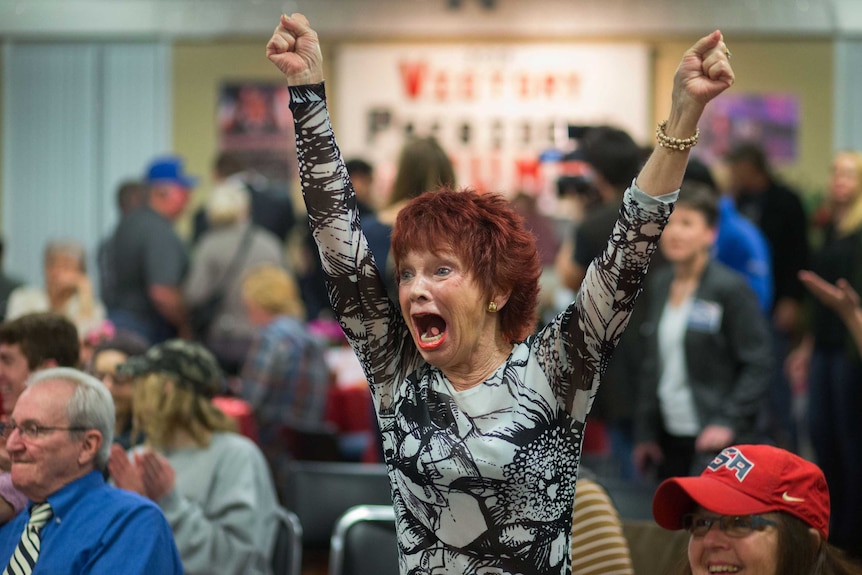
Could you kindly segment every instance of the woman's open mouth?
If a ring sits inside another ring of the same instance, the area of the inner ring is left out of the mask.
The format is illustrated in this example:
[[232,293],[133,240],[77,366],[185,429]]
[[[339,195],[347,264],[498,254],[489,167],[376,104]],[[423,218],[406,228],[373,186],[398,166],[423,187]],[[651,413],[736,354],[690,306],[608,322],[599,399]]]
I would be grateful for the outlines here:
[[432,350],[438,348],[445,341],[447,333],[447,328],[445,320],[441,317],[435,314],[421,314],[413,316],[414,325],[418,338],[417,344],[421,350]]

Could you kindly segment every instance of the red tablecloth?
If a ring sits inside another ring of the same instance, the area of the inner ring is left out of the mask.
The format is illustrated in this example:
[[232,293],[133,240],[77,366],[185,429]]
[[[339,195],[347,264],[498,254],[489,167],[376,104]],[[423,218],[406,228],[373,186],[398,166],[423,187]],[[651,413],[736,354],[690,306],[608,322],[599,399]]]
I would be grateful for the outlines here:
[[236,422],[238,432],[256,442],[258,441],[258,432],[252,409],[248,403],[241,399],[233,397],[220,396],[213,398],[213,404]]
[[364,385],[340,386],[336,384],[330,387],[328,394],[325,420],[336,425],[340,433],[353,433],[373,430],[371,397],[369,388]]

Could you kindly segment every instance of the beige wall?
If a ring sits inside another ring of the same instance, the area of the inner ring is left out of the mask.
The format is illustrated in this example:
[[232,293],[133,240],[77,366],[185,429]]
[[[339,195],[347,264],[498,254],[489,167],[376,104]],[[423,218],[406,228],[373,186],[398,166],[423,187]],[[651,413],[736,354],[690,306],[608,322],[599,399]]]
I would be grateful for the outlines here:
[[4,186],[2,185],[3,175],[3,168],[4,168],[2,160],[3,156],[3,118],[3,64],[4,58],[2,45],[0,45],[0,230],[2,230],[4,199]]
[[[782,170],[781,174],[808,194],[825,186],[832,142],[832,43],[827,40],[733,40],[727,39],[734,55],[732,61],[737,77],[734,92],[794,92],[801,98],[801,114],[799,163]],[[216,152],[215,107],[219,82],[228,79],[279,79],[279,74],[264,56],[264,39],[256,38],[243,41],[201,42],[179,42],[174,49],[174,142],[176,151],[186,157],[191,172],[205,176],[195,202],[199,201],[210,184],[210,165]],[[682,53],[696,38],[672,40],[645,39],[655,50],[655,73],[653,91],[643,96],[653,100],[654,122],[666,117],[670,102],[670,91],[673,74]],[[325,51],[326,70],[334,70],[330,49]],[[328,92],[330,99],[336,93],[337,87],[329,79]]]
[[[173,50],[173,138],[174,150],[186,159],[189,172],[201,177],[200,184],[192,200],[192,206],[198,206],[204,200],[212,185],[211,167],[217,152],[216,113],[217,99],[221,83],[230,80],[260,80],[279,81],[284,77],[265,57],[265,38],[255,38],[248,40],[194,41],[182,41],[175,44]],[[195,209],[187,209],[185,218],[178,224],[182,233],[189,233],[190,217]],[[329,59],[329,49],[323,47],[328,70],[334,70],[334,65]],[[333,90],[330,86],[328,92],[332,103]]]
[[[216,115],[217,100],[221,82],[228,80],[241,80],[278,79],[278,72],[264,57],[264,44],[259,40],[252,42],[224,41],[198,43],[180,42],[173,47],[173,150],[185,158],[190,173],[200,176],[200,184],[192,200],[194,206],[199,205],[212,184],[211,166],[217,152]],[[184,233],[188,231],[188,217],[179,224]],[[190,208],[185,214],[194,213]]]
[[[833,48],[830,40],[745,40],[735,41],[727,38],[728,45],[732,52],[732,63],[736,76],[736,83],[731,89],[737,93],[789,92],[797,94],[800,100],[799,157],[797,164],[779,170],[779,174],[805,194],[814,194],[826,186],[832,146],[833,86]],[[654,92],[654,105],[655,121],[665,118],[669,110],[672,79],[681,54],[696,39],[691,37],[691,41],[661,42],[656,44],[656,68]]]

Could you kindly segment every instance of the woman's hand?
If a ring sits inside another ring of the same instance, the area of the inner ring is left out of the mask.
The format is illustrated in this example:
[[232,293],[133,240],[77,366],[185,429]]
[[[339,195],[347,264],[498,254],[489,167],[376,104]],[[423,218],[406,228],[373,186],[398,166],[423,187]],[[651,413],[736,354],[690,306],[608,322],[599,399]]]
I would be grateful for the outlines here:
[[805,270],[799,272],[798,277],[804,286],[825,305],[843,318],[849,318],[853,316],[860,305],[860,296],[845,279],[839,279],[834,285],[813,272]]
[[668,136],[683,138],[690,137],[695,131],[698,122],[706,104],[732,85],[734,81],[734,74],[729,61],[729,53],[720,31],[716,30],[698,41],[685,52],[675,74],[672,97],[672,104],[665,132]]
[[660,465],[664,460],[664,454],[657,442],[643,442],[635,445],[632,454],[634,466],[641,476],[647,476],[652,467]]
[[321,83],[323,78],[322,56],[317,33],[310,28],[309,22],[304,15],[296,13],[290,16],[282,15],[280,19],[280,23],[266,47],[267,58],[277,66],[285,76],[289,85],[294,86]]
[[718,425],[708,425],[700,433],[695,442],[695,450],[698,452],[708,452],[719,451],[732,444],[735,436],[734,431],[729,427]]
[[716,30],[698,41],[685,52],[674,77],[673,105],[685,105],[690,102],[698,105],[701,109],[709,102],[733,84],[735,77],[729,61],[729,52],[720,31]]
[[175,471],[165,457],[160,454],[153,451],[146,451],[143,453],[135,453],[136,465],[141,471],[146,496],[152,500],[157,502],[173,490],[175,485]]
[[117,444],[112,444],[110,452],[110,456],[108,464],[108,470],[113,480],[117,487],[146,496],[143,480],[140,472],[137,466],[129,458],[123,447]]

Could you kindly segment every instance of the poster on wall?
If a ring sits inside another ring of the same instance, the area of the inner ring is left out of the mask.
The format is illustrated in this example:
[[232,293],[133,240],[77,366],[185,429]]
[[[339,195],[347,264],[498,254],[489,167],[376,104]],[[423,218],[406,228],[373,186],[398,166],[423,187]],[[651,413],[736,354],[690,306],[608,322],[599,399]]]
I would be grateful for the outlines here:
[[435,136],[454,161],[459,184],[500,192],[510,197],[521,191],[542,196],[553,196],[553,182],[539,162],[540,155],[554,149],[564,151],[570,146],[568,126],[608,124],[628,130],[638,142],[646,143],[652,133],[648,126],[648,50],[643,44],[346,44],[339,47],[337,60],[337,134],[344,157],[360,156],[373,163],[377,169],[379,192],[385,199],[401,145],[408,136]]
[[761,94],[724,94],[712,102],[706,109],[699,124],[701,130],[700,141],[692,153],[710,165],[722,159],[734,144],[743,141],[754,141],[761,145],[770,161],[776,165],[796,163],[798,152],[798,136],[800,116],[800,106],[798,97],[792,94],[780,93]]
[[238,81],[225,83],[220,88],[217,110],[218,142],[219,152],[235,152],[250,169],[269,180],[268,187],[272,189],[287,189],[296,176],[297,170],[293,121],[288,107],[289,95],[285,85],[278,83],[246,82]]

